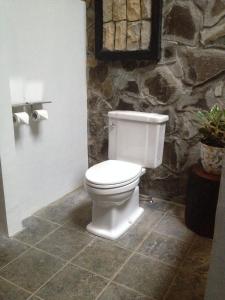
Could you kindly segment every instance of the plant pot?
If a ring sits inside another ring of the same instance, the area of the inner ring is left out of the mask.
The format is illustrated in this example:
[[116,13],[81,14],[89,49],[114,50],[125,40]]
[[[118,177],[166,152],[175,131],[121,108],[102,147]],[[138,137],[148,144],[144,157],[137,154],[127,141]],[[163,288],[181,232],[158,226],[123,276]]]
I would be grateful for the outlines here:
[[225,148],[210,146],[203,143],[201,143],[201,162],[203,167],[206,172],[212,174],[219,175],[221,174],[222,166],[223,156],[225,153]]

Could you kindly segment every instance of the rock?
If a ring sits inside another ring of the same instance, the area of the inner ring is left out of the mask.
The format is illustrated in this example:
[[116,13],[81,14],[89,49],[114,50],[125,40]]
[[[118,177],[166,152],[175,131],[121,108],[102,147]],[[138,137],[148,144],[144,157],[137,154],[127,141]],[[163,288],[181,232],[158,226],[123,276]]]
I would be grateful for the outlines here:
[[197,109],[193,109],[191,106],[189,110],[188,106],[182,113],[178,113],[177,116],[178,121],[177,124],[177,131],[180,139],[181,138],[187,141],[194,138],[198,133],[198,127],[196,119],[198,119],[196,117]]
[[183,80],[184,74],[183,70],[182,65],[179,59],[177,57],[176,63],[174,63],[170,65],[170,69],[174,76],[180,80]]
[[130,21],[137,21],[141,19],[141,11],[140,0],[127,0],[127,20]]
[[97,61],[95,57],[91,56],[87,56],[87,66],[93,68],[97,66]]
[[145,85],[149,90],[149,94],[157,99],[158,103],[164,105],[175,101],[181,93],[181,89],[182,87],[180,81],[177,80],[169,69],[169,68],[165,66],[163,67],[159,67],[153,71],[151,73],[147,80],[145,81]]
[[108,76],[105,81],[102,83],[101,90],[102,93],[105,98],[111,98],[112,96],[112,81]]
[[112,21],[113,4],[113,0],[103,0],[103,22],[107,22]]
[[141,47],[139,47],[143,50],[149,49],[150,45],[151,37],[151,22],[146,20],[142,20],[141,23]]
[[176,62],[177,60],[177,53],[178,43],[170,41],[168,41],[164,40],[162,43],[162,53],[161,62],[163,63]]
[[137,61],[133,60],[124,60],[123,59],[122,64],[123,69],[127,71],[127,72],[131,72],[135,70],[137,67]]
[[129,103],[125,102],[121,99],[120,99],[119,103],[116,109],[119,110],[129,110],[133,111],[134,109],[133,105]]
[[201,43],[204,45],[213,44],[213,42],[214,42],[221,38],[225,38],[225,23],[221,24],[220,24],[211,28],[206,28],[202,31],[201,32]]
[[142,19],[147,19],[151,18],[152,8],[152,2],[148,0],[141,0],[141,11]]
[[183,48],[178,51],[180,58],[182,62],[184,74],[184,81],[189,84],[197,85],[205,82],[213,78],[225,70],[225,60],[224,51],[213,49],[207,50],[187,48]]
[[172,201],[173,197],[177,197],[180,195],[184,195],[186,191],[186,173],[178,173],[172,172],[163,166],[163,165],[158,168],[154,170],[148,170],[145,175],[141,177],[140,187],[141,193],[146,194],[152,197],[159,197],[165,200]]
[[210,27],[217,23],[221,19],[225,16],[225,1],[223,0],[212,0],[208,1],[208,4],[206,8],[204,19],[204,25]]
[[128,22],[127,33],[127,49],[128,51],[139,50],[140,48],[140,36],[141,22]]
[[165,141],[165,147],[164,152],[163,165],[169,167],[169,168],[177,171],[182,169],[186,162],[188,154],[188,143],[185,141],[176,137],[173,138]]
[[121,22],[116,22],[116,27],[115,44],[115,50],[126,50],[126,46],[127,28],[127,21],[119,21]]
[[113,20],[116,21],[126,20],[127,18],[127,7],[126,0],[114,0],[113,5]]
[[107,50],[113,51],[114,49],[115,31],[115,26],[114,22],[108,22],[110,23],[105,23],[103,26],[103,47],[106,51]]
[[222,97],[223,96],[223,92],[224,84],[223,82],[218,82],[218,84],[215,88],[215,92],[214,93],[216,97]]
[[139,89],[138,84],[134,81],[128,81],[127,85],[125,90],[132,93],[139,94]]
[[89,73],[90,77],[90,80],[95,83],[96,81],[99,85],[99,83],[103,83],[106,78],[108,74],[108,65],[104,63],[99,63],[95,68],[91,68]]
[[198,38],[198,32],[200,27],[200,23],[202,20],[202,18],[196,9],[191,2],[182,1],[184,2],[178,1],[169,11],[165,16],[164,27],[164,34],[166,34],[165,38],[171,40],[180,42],[184,44],[191,45],[196,45]]
[[198,8],[204,12],[205,12],[206,5],[208,4],[208,0],[194,0],[194,2]]

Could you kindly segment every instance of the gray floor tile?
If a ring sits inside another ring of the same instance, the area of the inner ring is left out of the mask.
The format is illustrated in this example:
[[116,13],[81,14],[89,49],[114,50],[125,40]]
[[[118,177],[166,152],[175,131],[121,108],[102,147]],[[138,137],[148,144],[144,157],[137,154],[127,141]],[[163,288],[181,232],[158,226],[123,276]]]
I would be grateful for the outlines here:
[[58,256],[64,259],[70,259],[74,256],[81,250],[90,242],[91,242],[92,238],[88,233],[84,232],[82,232],[74,228],[66,227],[61,227],[54,232],[48,236],[38,244],[35,246],[37,247],[57,256]]
[[169,211],[168,209],[168,214],[174,216],[178,217],[182,219],[184,219],[185,211],[185,206],[183,205],[174,204],[173,209],[172,207]]
[[[81,188],[43,209],[33,216],[24,221],[25,230],[16,235],[16,239],[0,238],[0,275],[14,283],[9,283],[0,277],[0,300],[41,300],[78,300],[95,299],[105,286],[107,281],[102,276],[111,277],[119,268],[130,254],[153,229],[153,231],[138,250],[142,255],[136,254],[129,260],[116,277],[117,283],[113,282],[101,295],[100,300],[161,300],[174,276],[175,266],[185,254],[184,260],[180,266],[179,272],[167,294],[166,300],[203,300],[204,291],[206,283],[212,241],[195,235],[185,227],[183,220],[184,206],[158,199],[151,203],[144,201],[140,203],[145,210],[144,214],[118,241],[109,241],[99,238],[93,241],[93,236],[86,232],[86,226],[91,220],[91,201],[86,192]],[[64,259],[70,259],[86,246],[88,246],[74,259],[73,263],[65,267],[46,284],[44,283],[61,268],[64,264],[60,257]],[[51,254],[27,247],[22,242],[32,245],[40,241],[38,246]],[[45,284],[36,296],[32,296],[21,288],[34,292],[43,284]],[[58,224],[52,224],[46,220],[65,225],[57,229]],[[40,220],[36,215],[42,216]],[[186,253],[187,244],[189,249]],[[164,263],[168,264],[174,267],[170,267]],[[16,288],[15,284],[21,287]],[[56,227],[56,232],[52,232]]]
[[29,248],[29,247],[23,244],[18,241],[4,237],[0,237],[0,268],[4,266],[23,252]]
[[209,262],[211,254],[212,245],[212,241],[211,239],[203,238],[205,237],[196,236],[190,249],[188,252],[188,255],[187,255],[183,264],[183,267],[187,268],[189,266],[191,269],[192,267],[193,266],[199,266],[203,264],[207,264]]
[[178,274],[170,289],[168,294],[166,298],[164,299],[169,300],[203,300],[207,281],[207,277],[209,265],[205,264],[200,266],[196,266],[192,265],[192,268],[184,269],[180,272]]
[[0,278],[0,300],[26,300],[31,294],[19,288]]
[[111,284],[110,284],[100,297],[99,300],[151,300],[149,297],[145,296],[144,296],[125,287],[123,287],[114,283],[113,283]]
[[166,217],[165,215],[157,226],[156,225],[155,231],[156,231],[163,234],[169,235],[176,238],[188,243],[193,239],[194,235],[194,233],[185,226],[184,221],[180,218],[168,215],[166,215]]
[[111,277],[125,261],[127,257],[131,254],[130,251],[125,250],[109,242],[101,240],[96,240],[93,244],[85,249],[76,259],[74,259],[72,263],[74,263],[89,270],[97,273],[103,276],[107,277]]
[[63,201],[57,202],[42,209],[38,211],[35,215],[53,222],[55,222],[59,224],[63,224],[68,220],[75,210],[75,205],[73,201],[73,199],[69,198],[70,199],[66,199]]
[[52,279],[36,294],[44,299],[49,300],[94,300],[101,291],[105,286],[107,282],[102,278],[90,273],[75,266],[68,265]]
[[161,261],[171,265],[175,267],[177,267],[181,261],[183,259],[189,245],[189,244],[183,242],[174,238],[171,238],[156,232],[152,232],[139,249],[138,252],[148,256],[151,256],[160,260]]
[[87,206],[90,206],[90,199],[86,192],[82,189],[84,188],[79,188],[79,189],[61,199],[46,207],[38,211],[35,215],[59,224],[70,223],[74,226],[75,225],[82,226],[77,219],[81,218],[80,214],[84,213],[85,215],[87,208]]
[[92,214],[92,203],[89,201],[79,205],[70,216],[65,224],[66,226],[70,226],[70,227],[79,229],[80,230],[86,231],[86,226],[91,222]]
[[38,288],[64,264],[61,261],[47,254],[42,252],[35,249],[29,249],[26,253],[10,264],[3,269],[0,273],[1,276],[11,281],[17,285],[22,287],[27,290],[34,292]]
[[159,210],[163,212],[167,212],[169,215],[176,216],[181,218],[185,218],[184,217],[185,206],[181,204],[176,204],[178,203],[171,202],[157,198],[153,198],[153,200],[151,201],[141,201],[143,207],[149,209],[154,209]]
[[136,254],[128,261],[128,262],[123,268],[116,278],[115,281],[125,285],[138,291],[142,293],[158,300],[161,299],[168,288],[173,278],[175,272],[174,268],[167,266],[159,262],[157,262],[149,258]]
[[144,213],[137,222],[137,223],[132,226],[123,236],[116,241],[117,244],[120,245],[125,248],[130,249],[134,249],[138,246],[145,236],[147,234],[151,231],[153,226],[159,221],[163,214],[163,212],[155,210],[151,210],[145,209]]
[[16,238],[17,239],[24,242],[32,245],[38,242],[39,241],[46,235],[59,226],[39,218],[33,216],[23,221],[23,224],[25,228],[19,233],[15,236]]

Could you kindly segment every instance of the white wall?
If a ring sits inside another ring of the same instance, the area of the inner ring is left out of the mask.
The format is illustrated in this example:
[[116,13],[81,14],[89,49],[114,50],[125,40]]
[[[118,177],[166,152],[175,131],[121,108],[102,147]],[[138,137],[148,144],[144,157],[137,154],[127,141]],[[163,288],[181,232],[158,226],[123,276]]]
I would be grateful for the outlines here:
[[[87,167],[87,145],[86,70],[86,51],[85,2],[77,0],[0,0],[0,100],[0,152],[6,212],[9,235],[13,234],[21,229],[21,221],[40,208],[52,202],[81,185],[84,173]],[[11,103],[19,102],[21,97],[26,97],[30,87],[30,98],[41,98],[45,100],[53,100],[52,104],[43,107],[49,110],[49,120],[28,126],[24,125],[15,131],[12,122]]]
[[217,209],[214,235],[213,244],[210,267],[208,278],[208,283],[206,291],[205,300],[219,300],[225,299],[225,158],[224,156],[223,170],[220,187],[220,191]]

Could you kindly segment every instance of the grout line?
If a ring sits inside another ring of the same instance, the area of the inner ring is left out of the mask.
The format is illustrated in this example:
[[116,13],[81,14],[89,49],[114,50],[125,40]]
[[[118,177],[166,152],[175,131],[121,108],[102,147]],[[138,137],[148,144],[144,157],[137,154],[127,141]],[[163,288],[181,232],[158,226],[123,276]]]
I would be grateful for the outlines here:
[[106,285],[98,295],[95,299],[96,300],[100,299],[99,298],[104,292],[112,282],[122,269],[125,265],[131,258],[134,254],[134,252],[132,252],[126,259],[124,262],[117,271],[118,272],[115,272],[111,279],[110,279]]
[[[39,243],[45,239],[44,237],[43,239],[42,239],[38,242],[33,245],[28,244],[22,241],[18,241],[25,245],[30,247],[30,249],[34,249],[49,255],[57,259],[61,260],[64,264],[64,265],[68,264],[66,263],[71,260],[71,258],[69,259],[62,258],[61,256],[57,255],[56,255],[41,248],[37,247]],[[80,250],[78,254],[79,256],[86,248],[86,246]],[[92,237],[92,239],[89,243],[93,242],[93,241],[97,239],[94,237]],[[76,258],[77,253],[76,255],[72,257],[72,259]],[[50,234],[55,232],[52,232],[45,236],[46,237]],[[16,240],[18,239],[14,239]]]
[[32,247],[28,246],[30,247],[21,253],[16,257],[8,263],[2,267],[1,266],[0,271],[2,271],[9,265],[15,261],[28,252],[31,248]]
[[[87,272],[102,278],[103,280],[104,278],[107,282],[111,279],[109,277],[105,277],[105,276],[95,272],[86,268],[75,263],[71,261],[70,264],[81,269],[85,271],[87,271]],[[80,255],[82,253],[81,251]]]
[[30,297],[25,300],[29,300],[33,298],[34,297],[35,297],[39,300],[45,300],[39,296],[38,296],[34,294],[30,295],[32,296],[28,296]]
[[178,239],[175,237],[171,235],[169,235],[165,233],[158,232],[155,230],[154,230],[150,233],[156,233],[165,237],[178,241],[184,244],[191,244],[183,240],[179,239]]
[[43,221],[45,221],[54,225],[62,226],[63,225],[58,223],[43,217],[38,215],[37,216],[35,212],[32,216],[39,219]]
[[36,290],[35,291],[35,292],[31,295],[36,296],[36,292],[37,294],[41,289],[43,287],[51,280],[60,272],[67,266],[71,263],[73,259],[74,259],[79,255],[81,255],[79,254],[93,243],[95,239],[94,239],[91,241],[83,248],[74,256],[69,260],[59,269],[46,281]]
[[[157,222],[153,225],[151,229],[143,238],[139,244],[138,244],[127,258],[124,263],[120,266],[116,273],[113,275],[111,279],[108,283],[99,294],[95,299],[96,300],[98,300],[104,292],[114,280],[123,268],[136,253],[137,255],[137,252],[136,252],[148,236],[159,223],[166,213],[164,213]],[[148,296],[149,298],[149,295],[145,295],[143,296]],[[152,300],[156,300],[153,298],[152,296]],[[139,293],[141,292],[136,291]]]
[[[21,253],[16,257],[8,263],[2,267],[1,266],[0,271],[4,270],[7,266],[14,262],[22,256],[24,255],[33,248],[38,249],[34,246],[36,245],[40,242],[46,237],[56,231],[59,227],[56,228],[52,231],[46,235],[39,241],[33,245],[28,244],[22,241],[15,239],[17,238],[12,238],[12,239],[17,241],[29,247],[29,248],[24,251]],[[38,250],[40,250],[39,248]]]
[[59,260],[61,260],[61,262],[65,265],[67,261],[67,260],[59,256],[55,255],[40,248],[38,248],[34,246],[32,246],[31,249],[34,249],[48,255],[53,257]]
[[113,281],[109,284],[111,284],[111,283],[122,287],[127,289],[140,295],[141,296],[147,297],[148,299],[149,300],[157,300],[149,296],[147,296],[141,292],[136,290],[121,283],[120,283]]
[[134,253],[144,257],[152,260],[156,262],[164,265],[168,267],[176,268],[177,267],[173,265],[163,261],[151,255],[149,255],[149,256],[137,251]]
[[175,272],[174,276],[163,297],[163,300],[167,300],[166,299],[169,294],[169,292],[170,292],[175,281],[179,274],[180,270],[180,269],[182,265],[188,256],[189,253],[195,241],[195,237],[194,236],[190,244],[190,245],[187,250],[182,260],[179,265],[179,267],[178,267],[176,272]]
[[[163,234],[163,235],[168,237],[171,238],[172,238],[184,243],[188,243],[186,241],[180,238],[176,237],[173,235],[168,234],[164,233],[162,233],[156,229],[156,230],[153,231],[159,234]],[[193,239],[195,234],[193,232],[193,236],[189,238],[191,239],[190,243],[191,243]]]
[[0,275],[0,279],[1,279],[14,286],[30,294],[30,296],[27,297],[30,297],[31,295],[32,292],[23,288],[24,287],[19,286],[16,284],[5,278]]
[[30,244],[23,241],[19,239],[18,239],[15,237],[11,238],[26,245],[32,247],[34,247],[41,242],[50,235],[56,231],[63,226],[58,224],[59,226],[55,228],[46,234],[38,241],[33,244]]
[[166,216],[167,212],[164,212],[157,222],[151,227],[150,231],[146,234],[142,240],[135,249],[134,251],[137,253],[139,252],[137,252],[150,235],[160,223],[162,219]]
[[56,232],[56,231],[62,227],[62,225],[58,226],[58,227],[54,229],[50,232],[44,236],[37,242],[32,245],[34,247],[39,244],[39,243],[43,241],[52,234]]

